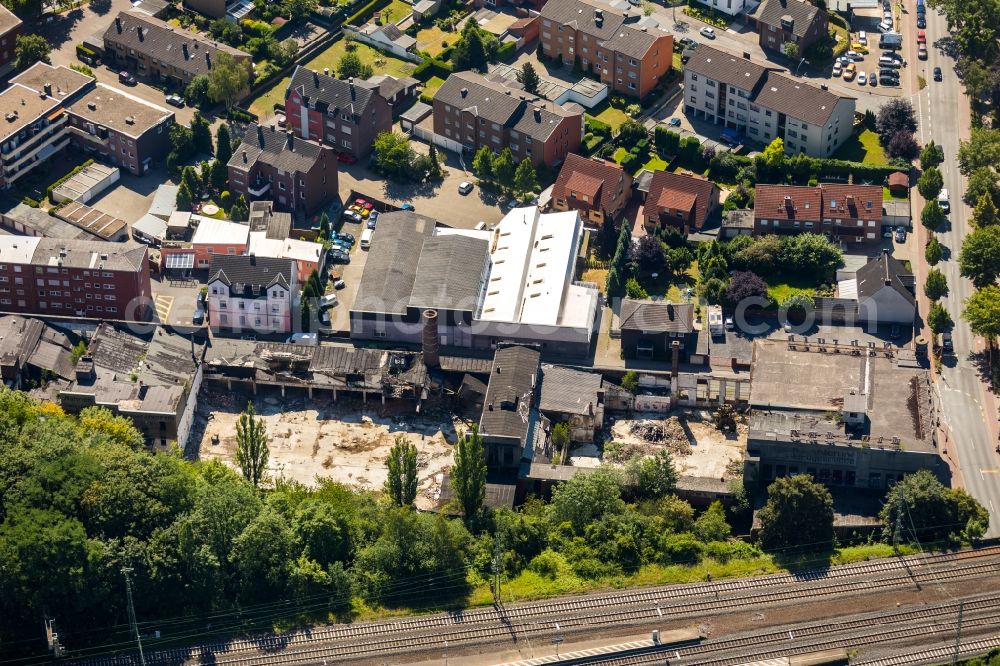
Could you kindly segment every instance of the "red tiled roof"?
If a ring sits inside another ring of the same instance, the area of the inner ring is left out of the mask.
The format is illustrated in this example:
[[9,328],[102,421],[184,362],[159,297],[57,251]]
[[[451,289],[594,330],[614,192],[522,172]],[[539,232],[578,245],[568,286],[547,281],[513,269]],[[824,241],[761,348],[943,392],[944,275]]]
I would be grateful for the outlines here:
[[822,184],[818,187],[823,191],[823,216],[828,218],[841,216],[861,220],[882,222],[882,211],[883,191],[881,186],[872,185]]
[[692,192],[686,192],[678,190],[666,189],[661,191],[657,204],[661,209],[671,209],[685,211],[690,213],[694,207],[698,199],[698,195]]
[[906,173],[900,172],[893,172],[888,178],[888,187],[902,187],[909,188],[909,177]]
[[[716,186],[710,180],[690,175],[673,173],[665,171],[654,172],[644,210],[644,216],[649,217],[658,217],[666,205],[661,201],[675,202],[681,204],[668,206],[682,210],[691,210],[691,205],[684,206],[684,202],[690,197],[695,197],[695,212],[694,227],[700,230],[708,216],[713,200],[713,192]],[[680,195],[688,194],[688,197],[674,196],[674,192]]]
[[619,191],[630,192],[633,181],[633,177],[619,165],[599,159],[589,159],[570,152],[561,168],[553,189],[552,198],[570,200],[569,194],[571,191],[587,194],[593,198],[597,196],[597,191],[593,187],[595,182],[599,184],[600,194],[599,209],[612,214],[619,212],[612,209]]
[[822,191],[817,187],[770,185],[760,184],[756,187],[755,194],[754,211],[755,219],[781,219],[820,222],[822,217]]

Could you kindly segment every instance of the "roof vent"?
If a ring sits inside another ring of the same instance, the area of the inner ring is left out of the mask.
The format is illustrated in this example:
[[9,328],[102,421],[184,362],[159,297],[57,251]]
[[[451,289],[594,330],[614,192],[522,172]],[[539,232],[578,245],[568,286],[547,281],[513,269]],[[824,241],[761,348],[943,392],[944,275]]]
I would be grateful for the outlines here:
[[742,54],[743,58],[747,60],[750,60],[751,58],[750,52],[746,51],[745,50]]
[[100,257],[101,261],[107,261],[108,259],[108,255],[106,254],[100,254]]
[[144,35],[144,30],[142,27],[138,27],[140,28],[137,28],[137,35],[140,42],[143,42],[145,34]]
[[323,71],[325,76],[329,76],[330,70],[328,67],[325,67]]
[[97,107],[96,103],[92,101],[87,102],[87,108],[91,111],[95,111]]
[[824,83],[820,85],[821,90],[827,91],[829,88],[827,84]]
[[133,125],[135,124],[135,120],[134,116],[129,115],[131,116],[125,117],[125,121],[127,125]]
[[52,84],[50,83],[47,83],[43,84],[43,89],[45,94],[51,96],[52,92]]

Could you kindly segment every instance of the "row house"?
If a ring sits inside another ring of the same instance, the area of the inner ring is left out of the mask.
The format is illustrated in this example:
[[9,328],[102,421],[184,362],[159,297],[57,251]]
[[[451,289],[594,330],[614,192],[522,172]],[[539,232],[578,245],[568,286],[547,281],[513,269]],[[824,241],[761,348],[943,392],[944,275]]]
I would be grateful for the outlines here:
[[252,255],[214,255],[210,264],[207,295],[210,327],[215,332],[283,334],[292,332],[292,312],[297,298],[298,286],[295,260],[260,257]]
[[856,99],[831,92],[825,85],[817,87],[750,60],[746,53],[742,58],[703,44],[693,51],[685,67],[684,106],[686,113],[746,134],[751,141],[767,144],[777,137],[783,139],[786,153],[801,153],[814,157],[830,157],[852,135]]
[[208,74],[220,54],[227,54],[246,67],[252,78],[253,70],[252,58],[248,53],[175,26],[137,10],[121,11],[104,33],[105,59],[111,66],[136,72],[140,76],[171,85],[186,86],[195,76]]
[[312,214],[338,195],[338,173],[337,158],[332,148],[276,129],[273,125],[266,129],[258,125],[250,124],[241,142],[228,163],[230,190],[234,196],[241,194],[249,201],[265,199],[272,200],[277,208],[303,216]]
[[11,86],[0,95],[0,107],[7,121],[0,131],[0,152],[3,162],[0,184],[9,188],[21,177],[71,143],[137,175],[145,174],[153,163],[163,158],[170,151],[169,128],[176,120],[173,112],[135,97],[128,93],[95,81],[90,77],[62,66],[54,66],[39,62],[12,79]]
[[36,237],[0,236],[0,310],[15,311],[19,313],[139,321],[148,320],[152,310],[147,246],[132,242],[116,243],[112,242]]
[[297,66],[289,82],[285,95],[285,114],[287,126],[297,137],[321,142],[334,148],[337,153],[350,155],[357,159],[365,158],[372,150],[375,139],[380,133],[391,131],[393,118],[389,103],[375,90],[355,83],[353,79],[343,80],[329,75],[329,69],[322,73]]
[[754,234],[769,234],[822,233],[846,245],[873,245],[880,243],[882,218],[882,202],[883,192],[881,186],[867,185],[823,184],[816,187],[772,185],[757,185],[754,206]]
[[541,11],[540,45],[545,56],[571,64],[578,62],[583,71],[596,77],[616,93],[640,99],[645,98],[671,69],[673,53],[673,36],[659,27],[654,19],[604,4],[578,0],[549,0]]
[[483,145],[496,152],[510,148],[517,162],[528,159],[536,166],[543,163],[550,168],[563,162],[569,154],[579,150],[584,132],[584,113],[582,107],[572,104],[565,108],[550,101],[534,96],[471,72],[458,72],[451,75],[439,89],[433,100],[433,119],[434,133],[452,145],[457,144],[468,153],[474,153]]
[[562,166],[552,190],[551,201],[552,208],[559,211],[578,210],[582,218],[599,227],[606,222],[613,222],[622,215],[631,198],[634,179],[624,168],[613,162],[595,158],[586,158],[571,152]]

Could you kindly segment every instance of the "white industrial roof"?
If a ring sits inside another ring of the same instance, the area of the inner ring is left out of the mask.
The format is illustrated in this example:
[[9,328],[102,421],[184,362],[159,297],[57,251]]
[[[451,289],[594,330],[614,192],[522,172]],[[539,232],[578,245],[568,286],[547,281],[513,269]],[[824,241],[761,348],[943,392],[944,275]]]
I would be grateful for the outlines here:
[[161,184],[157,189],[148,212],[159,217],[168,218],[172,212],[176,211],[176,200],[179,187],[178,185]]
[[[583,293],[577,294],[570,289],[575,270],[575,260],[582,230],[579,215],[574,211],[541,214],[535,206],[511,210],[491,233],[490,248],[492,265],[480,320],[542,325],[572,325],[566,319],[585,321],[588,306],[579,301],[593,298],[593,291],[582,287],[577,288]],[[577,301],[573,309],[583,308],[582,316],[573,311],[563,315],[567,300]]]
[[226,220],[221,220],[208,217],[202,217],[192,238],[192,243],[210,245],[246,245],[250,231],[249,226]]
[[132,224],[132,229],[152,238],[162,239],[165,238],[167,227],[167,222],[160,217],[148,213]]
[[250,232],[249,241],[249,252],[257,256],[305,261],[318,262],[322,252],[322,245],[318,243],[289,238],[283,240],[266,238],[266,231]]
[[42,238],[38,237],[6,236],[0,236],[0,263],[26,264],[30,263],[37,246]]

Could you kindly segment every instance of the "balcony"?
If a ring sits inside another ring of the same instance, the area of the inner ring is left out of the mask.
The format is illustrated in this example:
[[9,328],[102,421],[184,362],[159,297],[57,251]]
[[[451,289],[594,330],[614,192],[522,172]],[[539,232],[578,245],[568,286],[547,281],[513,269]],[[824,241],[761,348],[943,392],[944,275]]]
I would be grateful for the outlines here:
[[70,126],[69,129],[71,133],[79,137],[92,144],[98,144],[107,147],[109,143],[109,135],[107,134],[103,138],[96,134],[91,133],[85,129],[73,126]]
[[67,132],[63,132],[61,138],[54,142],[45,144],[40,150],[36,151],[36,157],[26,162],[22,160],[17,168],[5,168],[4,173],[4,179],[7,184],[11,184],[24,175],[33,169],[38,162],[43,161],[52,155],[69,145],[70,139]]
[[260,197],[267,193],[270,189],[270,182],[259,179],[252,183],[248,184],[247,188],[250,195],[254,197]]
[[14,158],[4,160],[4,167],[7,172],[16,171],[29,164],[41,159],[45,159],[52,154],[53,150],[46,150],[47,148],[52,147],[68,138],[68,126],[63,125],[55,132],[48,136],[42,141],[31,147],[27,153],[23,153]]
[[[15,137],[11,139],[2,146],[2,153],[5,163],[11,159],[10,154],[16,152],[22,152],[30,147],[32,143],[41,143],[67,125],[67,115],[60,111],[59,115],[38,122],[45,123],[40,127],[33,126],[24,129]],[[12,158],[16,160],[21,158]]]

